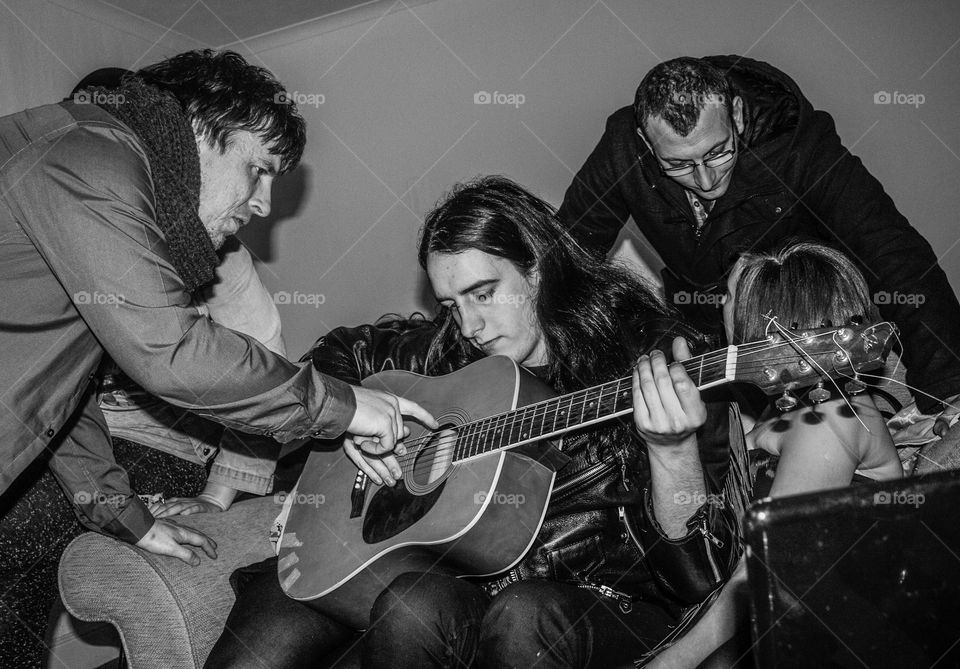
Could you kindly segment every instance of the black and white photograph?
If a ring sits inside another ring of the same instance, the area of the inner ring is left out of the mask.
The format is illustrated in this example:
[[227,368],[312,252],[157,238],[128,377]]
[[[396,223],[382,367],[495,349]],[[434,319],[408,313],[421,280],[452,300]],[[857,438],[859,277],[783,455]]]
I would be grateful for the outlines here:
[[0,667],[35,669],[896,669],[960,667],[960,5],[948,0],[679,0],[0,0]]

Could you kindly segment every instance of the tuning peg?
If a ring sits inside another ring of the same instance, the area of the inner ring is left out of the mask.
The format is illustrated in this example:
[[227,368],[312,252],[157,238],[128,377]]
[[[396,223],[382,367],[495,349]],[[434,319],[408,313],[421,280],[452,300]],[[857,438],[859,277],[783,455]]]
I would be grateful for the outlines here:
[[866,391],[866,385],[855,376],[855,377],[847,382],[844,387],[845,392],[850,395],[856,395]]
[[817,383],[816,387],[809,391],[808,396],[811,402],[818,404],[826,401],[831,398],[831,392],[825,388],[823,382],[821,381]]
[[785,390],[782,396],[775,401],[775,407],[782,412],[787,412],[795,408],[798,404],[798,399],[789,392]]

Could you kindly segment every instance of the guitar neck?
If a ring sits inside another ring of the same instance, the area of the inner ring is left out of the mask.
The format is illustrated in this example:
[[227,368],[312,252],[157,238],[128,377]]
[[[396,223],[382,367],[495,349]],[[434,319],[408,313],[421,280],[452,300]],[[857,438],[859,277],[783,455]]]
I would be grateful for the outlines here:
[[[454,461],[460,461],[488,453],[560,435],[572,430],[611,419],[633,411],[632,376],[619,379],[460,426],[454,450]],[[737,346],[731,346],[726,349],[691,358],[681,364],[700,389],[734,380],[736,373]]]

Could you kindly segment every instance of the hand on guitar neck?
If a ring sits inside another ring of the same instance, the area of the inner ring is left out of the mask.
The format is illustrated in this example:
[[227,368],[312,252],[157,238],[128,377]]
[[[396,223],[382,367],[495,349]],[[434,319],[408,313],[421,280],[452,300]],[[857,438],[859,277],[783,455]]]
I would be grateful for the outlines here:
[[401,441],[409,435],[409,429],[403,425],[403,416],[411,417],[432,430],[440,427],[432,415],[415,402],[385,392],[354,386],[357,409],[347,431],[344,443],[344,451],[353,463],[379,485],[385,484],[392,486],[401,475],[401,470],[395,456],[406,453]]
[[696,501],[706,496],[702,465],[698,452],[696,432],[706,422],[707,412],[698,389],[682,363],[691,358],[688,345],[682,337],[676,337],[672,347],[675,362],[668,366],[663,352],[654,351],[648,356],[642,356],[634,369],[632,382],[635,426],[645,442],[650,470],[650,492],[654,514],[666,535],[671,538],[680,538],[688,532],[687,521],[700,505]]
[[700,397],[699,390],[681,363],[692,357],[687,342],[681,337],[676,337],[672,349],[675,362],[668,366],[662,352],[654,351],[649,355],[641,356],[633,372],[634,421],[640,435],[649,447],[672,446],[680,445],[691,438],[706,421],[706,407]]

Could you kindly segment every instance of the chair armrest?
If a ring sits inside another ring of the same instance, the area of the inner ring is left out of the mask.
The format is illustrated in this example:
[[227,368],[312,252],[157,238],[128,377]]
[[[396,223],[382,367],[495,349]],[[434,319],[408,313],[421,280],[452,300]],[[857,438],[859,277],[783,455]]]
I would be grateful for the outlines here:
[[212,560],[201,554],[201,565],[192,567],[175,558],[155,555],[102,534],[86,533],[71,542],[62,556],[59,569],[59,586],[66,610],[81,620],[110,622],[118,629],[131,669],[162,669],[168,667],[201,667],[220,634],[235,598],[228,578],[236,568],[266,559],[274,553],[268,537],[271,524],[281,508],[272,495],[236,504],[224,513],[200,514],[184,517],[177,522],[206,534],[217,543],[218,559]]

